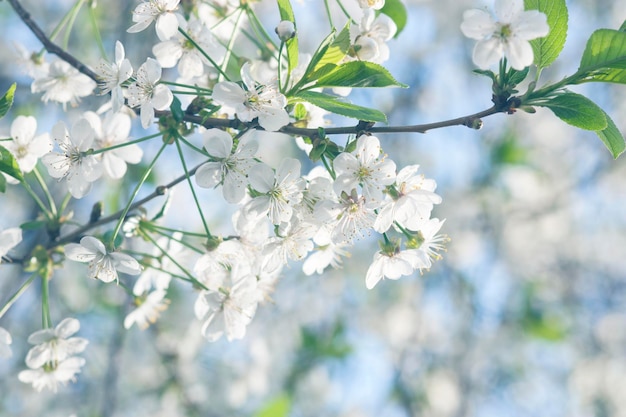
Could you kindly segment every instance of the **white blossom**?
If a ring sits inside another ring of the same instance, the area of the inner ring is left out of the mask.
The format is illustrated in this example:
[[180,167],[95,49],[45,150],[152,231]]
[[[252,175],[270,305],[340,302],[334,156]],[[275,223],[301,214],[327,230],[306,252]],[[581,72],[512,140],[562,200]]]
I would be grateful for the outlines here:
[[219,129],[210,129],[203,133],[203,139],[204,147],[212,160],[199,167],[195,175],[196,182],[200,187],[211,188],[222,184],[222,192],[225,200],[231,203],[238,203],[244,198],[248,181],[248,174],[251,168],[258,163],[253,159],[258,149],[258,142],[254,139],[250,139],[250,135],[244,135],[240,140],[237,147],[233,152],[233,140],[231,134]]
[[123,45],[120,41],[116,41],[115,50],[115,62],[110,63],[102,59],[96,68],[96,72],[99,78],[101,94],[111,93],[111,100],[113,111],[118,112],[124,104],[124,97],[122,88],[122,84],[132,76],[133,70],[129,60],[125,58],[125,51]]
[[177,32],[178,26],[178,17],[174,12],[177,10],[180,0],[149,0],[140,4],[134,9],[132,19],[135,24],[126,31],[133,34],[144,30],[154,21],[156,21],[155,28],[157,35],[161,41],[168,40]]
[[385,0],[358,0],[359,6],[363,9],[368,9],[370,8],[375,10],[379,10],[383,8],[385,4]]
[[294,37],[296,33],[296,30],[293,22],[288,20],[284,20],[279,23],[275,29],[275,31],[281,41],[285,42]]
[[162,73],[162,69],[158,62],[152,58],[148,58],[145,63],[141,65],[137,72],[136,81],[129,86],[128,91],[128,106],[133,107],[140,106],[140,115],[141,123],[144,128],[148,127],[154,118],[154,110],[165,110],[169,107],[173,100],[173,95],[169,88],[165,85],[159,83]]
[[22,172],[27,173],[32,171],[40,157],[52,150],[52,144],[48,133],[35,136],[37,128],[37,120],[31,116],[17,116],[11,124],[11,138],[12,140],[3,144],[14,156]]
[[241,69],[241,76],[246,88],[242,88],[239,84],[229,81],[225,81],[217,83],[214,88],[212,97],[215,102],[221,105],[233,108],[239,120],[245,122],[249,122],[258,117],[259,125],[268,131],[276,131],[289,123],[289,116],[285,109],[287,104],[287,100],[285,96],[279,92],[276,84],[259,84],[252,77],[250,73],[250,63],[245,63]]
[[366,288],[371,289],[384,277],[395,280],[403,276],[411,275],[416,269],[426,268],[426,255],[422,252],[416,249],[409,249],[402,251],[398,250],[390,253],[379,251],[374,255],[374,259],[367,272],[366,277]]
[[354,239],[363,235],[368,229],[372,228],[375,220],[375,214],[374,210],[379,207],[378,203],[366,201],[364,197],[358,195],[355,190],[350,194],[343,192],[338,202],[331,200],[325,200],[318,202],[315,207],[315,217],[321,222],[326,224],[332,228],[331,235],[332,242],[336,244],[345,243],[352,243]]
[[334,190],[339,195],[343,192],[349,193],[353,190],[360,186],[363,192],[363,196],[368,200],[382,200],[384,188],[394,183],[396,166],[394,162],[385,158],[385,155],[381,153],[380,142],[375,136],[362,135],[357,141],[356,148],[353,153],[344,152],[338,155],[333,162],[337,177],[334,183]]
[[62,60],[56,60],[50,66],[47,74],[35,79],[31,85],[31,92],[34,93],[44,92],[42,99],[45,103],[50,100],[58,102],[64,105],[64,109],[68,102],[71,106],[76,106],[81,98],[91,95],[96,86],[96,82],[70,65],[70,64]]
[[69,191],[74,198],[83,198],[90,190],[93,182],[101,176],[102,172],[101,165],[95,156],[85,154],[93,145],[95,132],[88,121],[83,118],[72,125],[71,135],[63,122],[59,122],[52,128],[52,136],[62,152],[50,152],[42,157],[42,161],[48,170],[49,175],[56,179],[65,179]]
[[47,368],[30,369],[22,371],[18,374],[18,379],[22,382],[33,385],[34,389],[40,393],[45,387],[56,394],[59,384],[63,385],[76,380],[76,375],[80,372],[82,367],[85,363],[85,359],[80,357],[73,356],[61,361],[53,364]]
[[524,11],[524,0],[495,0],[495,21],[490,13],[480,9],[465,10],[461,29],[465,36],[478,40],[473,52],[473,62],[481,68],[486,68],[498,62],[504,55],[513,69],[521,70],[533,63],[533,51],[529,41],[533,39],[546,36],[550,30],[545,14],[536,10]]
[[[103,149],[124,144],[128,139],[131,128],[131,119],[127,114],[120,112],[108,112],[102,120],[96,113],[90,112],[86,112],[83,117],[88,120],[94,130],[96,147],[98,149]],[[132,164],[138,164],[142,160],[143,153],[142,149],[136,144],[125,145],[99,154],[101,159],[102,167],[105,174],[112,179],[119,179],[123,177],[127,170],[127,163]]]
[[387,42],[393,38],[397,31],[397,27],[394,21],[390,17],[385,14],[379,14],[377,17],[374,9],[369,8],[364,10],[364,14],[359,25],[359,32],[355,39],[355,54],[361,60],[370,61],[376,63],[382,63],[388,60],[390,54]]
[[165,298],[167,292],[163,290],[156,290],[151,292],[145,297],[136,298],[137,308],[135,309],[127,315],[124,321],[124,326],[127,330],[135,323],[140,329],[144,330],[150,326],[148,325],[155,323],[162,311],[166,310],[169,304],[169,300]]
[[119,272],[135,275],[141,274],[141,265],[132,257],[123,253],[107,251],[103,243],[95,237],[89,236],[85,236],[80,240],[80,244],[70,243],[65,246],[65,254],[68,259],[79,262],[89,263],[89,270],[88,277],[100,280],[107,283],[119,280],[118,273]]

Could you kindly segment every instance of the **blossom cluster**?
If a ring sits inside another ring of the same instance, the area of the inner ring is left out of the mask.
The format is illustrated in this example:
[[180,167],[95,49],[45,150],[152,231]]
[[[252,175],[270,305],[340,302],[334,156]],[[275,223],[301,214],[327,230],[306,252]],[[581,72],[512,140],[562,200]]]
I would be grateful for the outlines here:
[[[43,93],[42,99],[76,107],[82,98],[96,94],[108,97],[99,111],[85,111],[69,126],[61,120],[49,132],[36,136],[37,122],[33,116],[20,116],[14,119],[6,146],[23,174],[32,172],[45,188],[37,167],[40,160],[49,177],[65,184],[70,196],[78,200],[88,195],[100,179],[125,180],[128,164],[139,164],[145,156],[139,142],[163,135],[162,143],[186,144],[204,159],[188,185],[217,190],[234,208],[232,236],[213,236],[205,224],[205,234],[171,230],[159,224],[162,214],[151,219],[142,210],[131,211],[132,200],[119,216],[115,230],[99,234],[96,229],[99,214],[61,246],[52,235],[47,249],[64,248],[49,256],[88,264],[87,278],[122,285],[136,306],[124,319],[124,328],[146,328],[169,306],[168,291],[174,277],[192,283],[197,294],[193,313],[203,324],[200,332],[211,342],[223,337],[231,340],[243,338],[260,304],[268,300],[285,267],[300,260],[305,275],[322,274],[329,268],[340,268],[356,241],[375,237],[380,242],[364,277],[365,286],[371,290],[385,278],[393,280],[429,269],[445,248],[447,237],[439,233],[444,221],[431,216],[434,206],[442,202],[433,179],[426,178],[415,164],[400,168],[384,151],[378,137],[364,132],[348,137],[347,145],[322,156],[322,163],[305,172],[300,159],[284,157],[276,167],[264,161],[259,152],[260,144],[250,130],[257,128],[276,133],[290,124],[303,123],[307,128],[324,130],[327,111],[288,95],[306,75],[311,57],[301,56],[300,63],[287,77],[281,64],[259,60],[257,56],[244,57],[239,73],[240,81],[232,81],[227,73],[230,56],[229,44],[237,2],[221,1],[225,18],[216,22],[208,2],[198,3],[194,13],[184,15],[179,0],[151,0],[140,3],[133,12],[130,34],[142,31],[154,24],[158,40],[152,47],[153,57],[146,57],[135,71],[121,42],[116,42],[113,63],[103,59],[95,67],[96,81],[67,62],[58,60],[48,63],[42,56],[19,50],[28,75],[32,76],[31,92]],[[84,350],[88,341],[70,336],[80,329],[77,319],[66,319],[53,329],[49,324],[28,339],[34,345],[26,359],[27,369],[18,378],[40,391],[73,381],[86,361],[76,355]],[[475,55],[478,65],[489,64],[497,53],[506,51],[513,66],[528,65],[526,42],[530,37],[525,15],[517,19],[519,1],[504,12],[502,0],[497,2],[497,14],[507,25],[494,23],[478,12],[467,15],[461,29],[470,37],[493,35],[478,46]],[[381,64],[390,58],[387,43],[397,34],[397,26],[389,16],[377,13],[385,4],[384,0],[354,0],[361,13],[360,24],[349,31],[350,47],[341,63],[367,62]],[[181,123],[182,116],[173,114],[183,100],[191,107],[198,101],[203,109],[189,114],[238,121],[227,128],[205,128],[201,122]],[[162,114],[170,115],[178,125],[173,128],[166,116],[159,119],[160,134],[134,140],[130,136],[136,115],[142,128],[149,129]],[[21,229],[13,228],[0,233],[0,256],[4,256],[21,242]],[[63,215],[50,196],[49,207],[39,200],[43,215],[59,230]],[[293,22],[281,23],[276,31],[282,43],[290,41],[297,33]],[[0,356],[10,354],[11,335],[0,327]],[[163,79],[163,69],[176,67],[179,77],[174,82]],[[312,140],[302,146],[311,156]],[[118,242],[120,229],[125,237],[123,245]],[[531,33],[539,36],[545,31],[540,28]],[[148,251],[133,249],[150,244]],[[185,98],[197,93],[193,103]],[[531,23],[541,20],[533,13]],[[51,270],[41,276],[48,281]],[[9,182],[20,182],[7,175]],[[192,143],[200,136],[202,143]]]

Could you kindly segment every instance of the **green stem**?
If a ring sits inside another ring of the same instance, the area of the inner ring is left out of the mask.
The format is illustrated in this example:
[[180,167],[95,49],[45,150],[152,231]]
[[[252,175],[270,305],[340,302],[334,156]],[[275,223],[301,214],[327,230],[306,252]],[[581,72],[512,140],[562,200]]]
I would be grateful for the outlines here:
[[326,12],[330,26],[330,29],[333,30],[334,26],[332,18],[332,15],[328,1],[329,0],[324,0],[324,3]]
[[[197,253],[202,254],[206,252],[199,249],[185,241],[181,239],[178,239],[168,233],[158,229],[151,229],[152,232],[173,241],[177,242],[182,245]],[[198,236],[207,239],[207,235],[195,234]],[[175,230],[171,233],[177,233],[181,231]]]
[[350,20],[351,20],[352,24],[358,25],[358,21],[357,23],[348,12],[342,3],[341,0],[336,0],[337,3],[340,8],[346,17]]
[[122,212],[118,220],[111,238],[109,242],[109,246],[111,250],[115,249],[115,241],[117,236],[134,200],[138,194],[141,188],[147,179],[155,165],[160,156],[168,144],[167,143],[163,143],[158,152],[152,161],[149,166],[145,171],[142,177],[136,186],[126,206]]
[[4,317],[3,316],[10,308],[28,288],[34,280],[38,275],[35,271],[29,277],[11,297],[7,301],[3,307],[0,311],[0,318]]
[[180,134],[176,141],[175,141],[183,169],[193,197],[195,203],[207,236],[211,238],[212,236],[210,232],[205,218],[196,193],[193,185],[189,173],[182,150],[180,143]]
[[284,93],[284,89],[287,88],[287,85],[282,85],[282,75],[281,77],[282,72],[283,58],[283,53],[285,45],[285,42],[281,42],[278,54],[278,59],[277,82],[280,93]]
[[191,85],[173,82],[167,81],[160,81],[161,84],[192,89],[194,89],[200,91],[204,91],[210,94],[212,93],[212,90],[207,88],[202,87],[195,85]]
[[79,0],[76,4],[72,9],[70,13],[70,16],[66,30],[63,42],[63,47],[66,51],[68,49],[69,39],[73,27],[79,12],[85,0]]
[[24,180],[21,183],[24,188],[27,192],[33,199],[37,205],[49,220],[50,220],[54,219],[55,215],[46,207],[39,197],[32,189],[30,185]]
[[46,183],[38,169],[36,165],[32,171],[45,196],[48,201],[50,208],[51,213],[55,216],[59,215],[57,209],[54,199],[49,190]]
[[333,180],[337,179],[336,178],[336,175],[334,171],[330,166],[327,160],[323,154],[321,157],[321,162],[322,160],[323,164],[327,170]]
[[224,73],[226,70],[231,57],[237,33],[239,33],[239,29],[241,25],[241,19],[244,14],[244,10],[240,7],[239,13],[235,20],[234,28],[233,29],[232,34],[226,47],[226,51],[224,59],[222,63],[220,74],[218,77],[218,81],[220,81],[221,73]]
[[178,30],[202,55],[206,58],[227,81],[230,81],[229,77],[211,57],[192,39],[183,29],[179,27]]
[[95,13],[95,9],[92,5],[88,6],[90,20],[96,40],[96,42],[100,50],[101,56],[104,60],[108,57],[104,47],[102,40]]
[[208,153],[204,150],[200,148],[199,148],[187,140],[182,136],[179,136],[180,139],[184,144],[198,153],[206,157],[209,157]]
[[273,46],[273,51],[278,50],[278,46],[272,38],[265,29],[264,25],[260,21],[251,7],[245,5],[245,10],[247,15],[250,20],[252,27],[260,38],[264,38],[269,44]]
[[43,328],[48,328],[52,327],[52,323],[50,315],[49,302],[49,279],[45,276],[41,276],[42,280],[42,324]]
[[207,239],[209,237],[205,235],[206,234],[185,231],[166,227],[151,223],[147,224],[143,226],[156,233],[161,234],[165,236],[167,235],[163,232],[168,232],[173,233],[177,232],[187,236],[196,237]]
[[128,146],[142,142],[153,138],[162,136],[164,134],[161,132],[153,134],[134,140],[122,143],[105,148],[100,149],[96,150],[89,150],[83,154],[90,155],[94,155],[102,153],[116,149]]

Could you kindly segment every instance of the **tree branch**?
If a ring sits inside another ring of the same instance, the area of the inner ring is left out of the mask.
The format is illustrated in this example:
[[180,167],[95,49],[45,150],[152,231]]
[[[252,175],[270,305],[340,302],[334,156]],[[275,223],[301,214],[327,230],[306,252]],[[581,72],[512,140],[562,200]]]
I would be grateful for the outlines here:
[[79,71],[96,82],[99,82],[99,80],[95,72],[94,72],[80,61],[50,40],[40,27],[32,19],[30,15],[21,5],[18,0],[7,0],[12,7],[26,25],[39,40],[48,52],[56,55],[71,65]]

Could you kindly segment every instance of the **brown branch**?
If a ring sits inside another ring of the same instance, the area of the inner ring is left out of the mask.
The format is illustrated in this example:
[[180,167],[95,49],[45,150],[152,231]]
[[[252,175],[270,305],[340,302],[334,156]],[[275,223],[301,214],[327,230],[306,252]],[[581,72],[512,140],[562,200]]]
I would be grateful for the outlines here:
[[98,75],[80,61],[50,40],[40,27],[32,20],[31,16],[21,5],[18,0],[7,0],[12,7],[26,25],[39,40],[48,52],[56,55],[71,65],[79,71],[96,82],[99,82]]

